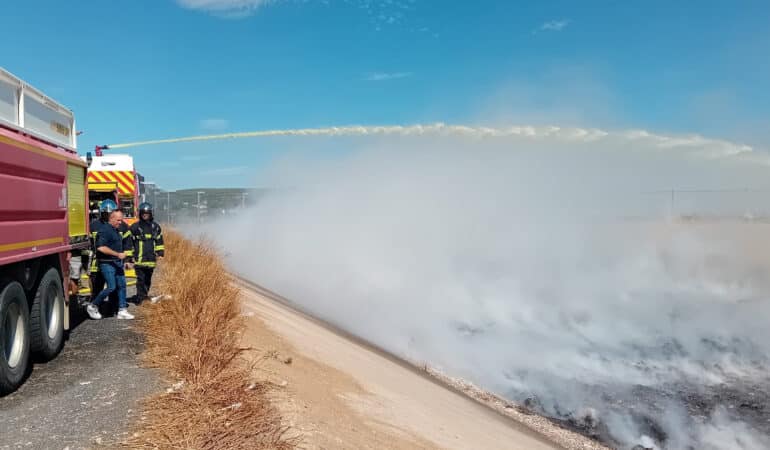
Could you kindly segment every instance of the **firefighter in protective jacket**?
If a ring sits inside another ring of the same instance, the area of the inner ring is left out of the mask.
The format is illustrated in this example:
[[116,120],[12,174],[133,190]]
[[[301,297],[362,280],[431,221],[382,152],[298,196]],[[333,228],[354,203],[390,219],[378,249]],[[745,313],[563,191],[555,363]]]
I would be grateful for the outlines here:
[[139,216],[140,220],[134,223],[130,228],[134,246],[134,252],[133,252],[137,282],[137,299],[140,303],[145,300],[149,300],[149,291],[151,287],[153,273],[159,259],[163,258],[165,249],[163,239],[161,227],[154,221],[152,205],[146,202],[139,205]]

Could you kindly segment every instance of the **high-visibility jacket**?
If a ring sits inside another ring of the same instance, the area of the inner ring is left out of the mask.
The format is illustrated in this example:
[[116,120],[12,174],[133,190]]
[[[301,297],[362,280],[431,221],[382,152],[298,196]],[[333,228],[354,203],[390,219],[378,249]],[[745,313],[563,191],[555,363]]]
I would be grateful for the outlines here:
[[[100,219],[96,219],[90,223],[90,238],[91,244],[89,268],[89,273],[95,273],[99,271],[97,258],[96,243],[98,236],[98,234],[102,227],[109,226],[109,223]],[[130,231],[128,226],[123,221],[119,226],[118,231],[123,239],[123,251],[126,255],[126,261],[131,261],[134,250]]]
[[158,256],[164,256],[164,250],[165,250],[161,226],[152,220],[147,221],[141,220],[131,225],[130,230],[134,247],[134,260],[136,265],[142,267],[155,268]]

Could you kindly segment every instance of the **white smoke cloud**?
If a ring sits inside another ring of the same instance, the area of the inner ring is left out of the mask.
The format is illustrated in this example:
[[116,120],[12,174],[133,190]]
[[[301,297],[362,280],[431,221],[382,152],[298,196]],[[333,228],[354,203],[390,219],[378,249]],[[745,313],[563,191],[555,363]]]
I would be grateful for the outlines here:
[[[532,398],[544,413],[557,417],[577,417],[580,411],[593,411],[621,446],[663,444],[668,448],[766,448],[768,438],[734,410],[712,409],[699,418],[689,412],[685,391],[702,396],[714,389],[765,384],[770,348],[765,332],[770,324],[769,279],[765,272],[769,227],[757,222],[715,221],[723,217],[770,216],[765,190],[770,190],[767,157],[746,146],[694,136],[667,136],[641,131],[618,132],[550,127],[432,127],[404,127],[397,137],[361,127],[355,134],[373,136],[359,150],[330,161],[299,152],[274,165],[259,182],[287,188],[267,197],[241,221],[228,222],[228,233],[215,233],[236,270],[339,325],[413,361],[425,361],[450,374],[466,378],[516,401]],[[747,191],[669,194],[669,190],[706,188],[751,188]],[[709,224],[668,221],[679,214],[711,216]]]

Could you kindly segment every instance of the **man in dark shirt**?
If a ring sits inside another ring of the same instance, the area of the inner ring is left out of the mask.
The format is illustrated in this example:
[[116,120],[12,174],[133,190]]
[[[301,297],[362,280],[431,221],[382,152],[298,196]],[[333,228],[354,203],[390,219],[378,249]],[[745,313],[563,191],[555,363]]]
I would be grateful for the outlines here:
[[[109,227],[109,217],[112,212],[119,209],[117,205],[112,199],[106,199],[100,202],[97,212],[97,217],[90,223],[91,237],[91,256],[88,269],[91,288],[91,302],[93,302],[98,294],[104,289],[105,281],[99,268],[98,260],[96,256],[96,243],[99,231],[104,226]],[[127,259],[123,262],[127,262],[131,259],[133,252],[133,246],[131,242],[130,232],[125,222],[121,222],[118,231],[124,236],[123,245]],[[118,291],[113,291],[109,298],[113,311],[118,303]]]
[[124,250],[123,237],[119,230],[123,217],[121,210],[115,210],[109,214],[109,222],[99,230],[96,240],[96,258],[99,269],[107,285],[106,289],[102,290],[87,307],[87,312],[91,318],[97,320],[103,318],[99,312],[99,305],[113,292],[117,292],[119,305],[117,319],[131,319],[135,318],[127,310],[125,273],[124,272],[124,261],[126,257]]

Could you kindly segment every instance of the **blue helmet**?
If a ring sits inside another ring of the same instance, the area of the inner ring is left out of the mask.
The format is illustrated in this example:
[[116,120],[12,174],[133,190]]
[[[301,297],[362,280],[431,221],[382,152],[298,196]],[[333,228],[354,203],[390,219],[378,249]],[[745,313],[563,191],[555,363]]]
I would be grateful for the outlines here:
[[109,199],[105,199],[100,203],[99,210],[102,213],[110,213],[118,209],[117,205],[113,200]]

